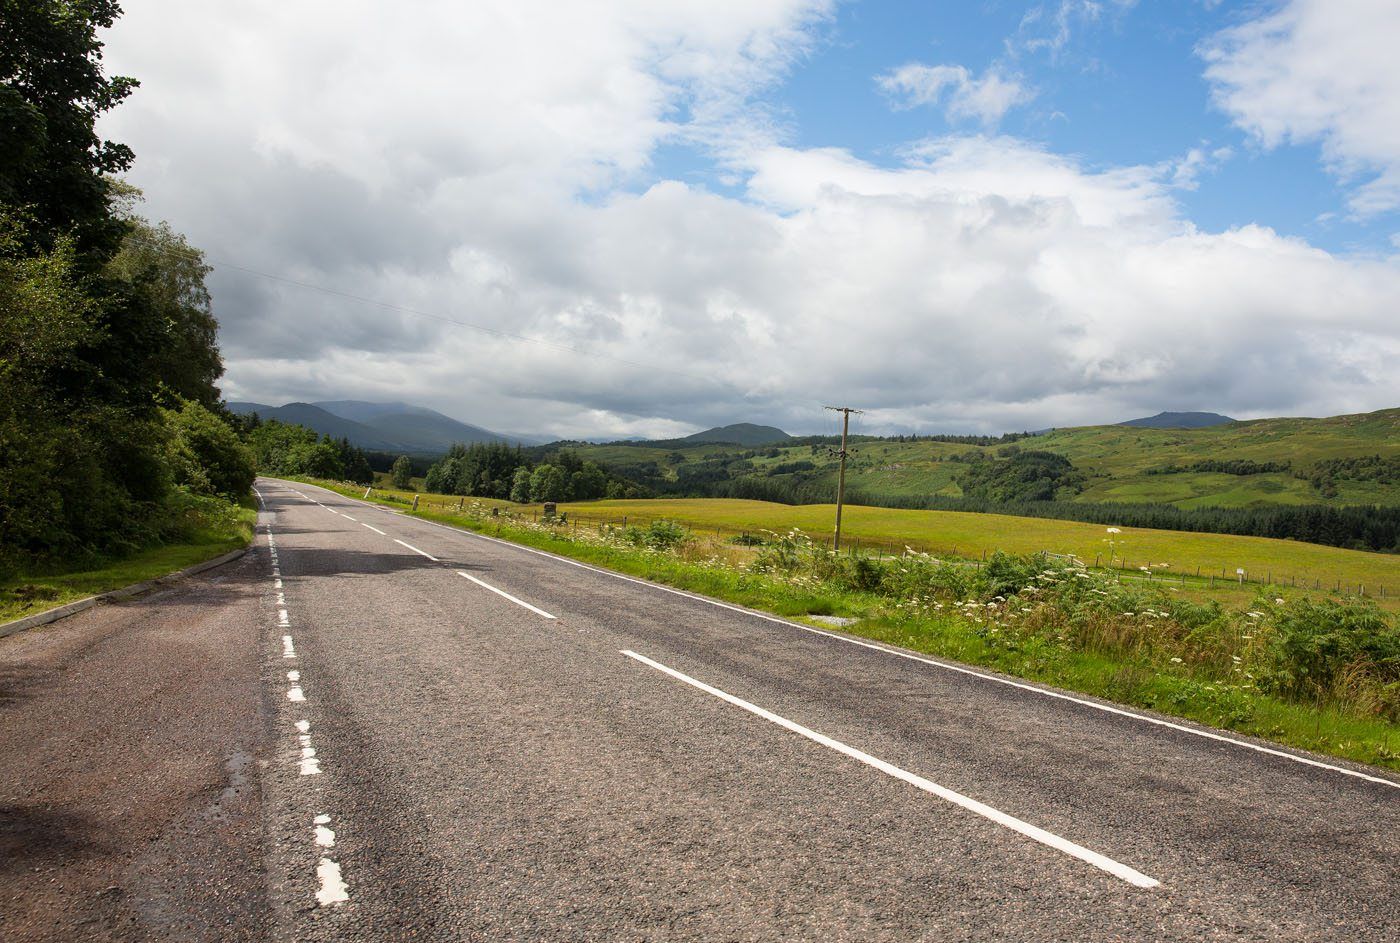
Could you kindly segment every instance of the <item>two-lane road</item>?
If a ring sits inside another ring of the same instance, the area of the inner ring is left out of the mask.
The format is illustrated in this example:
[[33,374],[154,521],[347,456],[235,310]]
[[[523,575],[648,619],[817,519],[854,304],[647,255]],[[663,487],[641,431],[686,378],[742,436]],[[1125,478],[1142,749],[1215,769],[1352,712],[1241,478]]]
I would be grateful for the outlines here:
[[[264,706],[255,752],[260,760],[261,898],[223,919],[271,939],[710,940],[835,940],[1400,939],[1400,788],[1392,777],[1128,712],[778,620],[387,511],[308,486],[263,480],[258,553],[239,567],[239,591],[217,594],[205,607],[248,626],[256,660],[243,701]],[[35,723],[36,696],[10,706],[0,788],[24,792],[14,724]],[[140,604],[154,620],[183,597],[177,593]],[[139,912],[132,923],[159,937],[162,918]],[[194,840],[188,858],[208,857]]]

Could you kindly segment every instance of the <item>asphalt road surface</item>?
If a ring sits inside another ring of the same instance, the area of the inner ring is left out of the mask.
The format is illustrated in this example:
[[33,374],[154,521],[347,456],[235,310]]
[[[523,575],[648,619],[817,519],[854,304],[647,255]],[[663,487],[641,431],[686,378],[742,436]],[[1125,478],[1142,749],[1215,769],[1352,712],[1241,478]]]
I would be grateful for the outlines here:
[[1400,777],[1159,719],[767,617],[372,507],[308,486],[260,480],[264,508],[253,554],[142,600],[107,606],[0,641],[0,940],[821,940],[1400,940]]

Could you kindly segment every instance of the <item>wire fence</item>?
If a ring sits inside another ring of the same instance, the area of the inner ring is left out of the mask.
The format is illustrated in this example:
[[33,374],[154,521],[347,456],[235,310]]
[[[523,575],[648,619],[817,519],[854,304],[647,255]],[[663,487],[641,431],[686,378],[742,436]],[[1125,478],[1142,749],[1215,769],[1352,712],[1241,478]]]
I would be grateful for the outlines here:
[[[1118,573],[1120,579],[1214,589],[1228,585],[1302,589],[1379,599],[1395,599],[1399,594],[1395,586],[1346,581],[1339,577],[1323,577],[1316,574],[1250,570],[1223,566],[1217,574],[1214,569],[1199,565],[1191,569],[1146,561],[1138,562],[1115,553],[1107,561],[1098,553],[1092,562],[1078,557],[1087,567]],[[658,520],[672,521],[687,529],[688,534],[724,540],[763,538],[772,530],[711,523],[701,524],[676,520],[663,514],[592,515],[568,509],[549,516],[539,507],[502,508],[492,505],[491,515],[537,523],[552,522],[555,527],[576,532],[582,527],[602,532],[607,528],[645,527]],[[844,539],[841,553],[855,556],[898,557],[910,550],[964,562],[980,568],[997,548],[959,546],[876,538],[865,535]],[[380,492],[379,497],[418,508],[465,514],[476,499],[439,500],[416,496],[411,500]],[[834,536],[816,537],[807,537],[829,548],[834,544]],[[1074,555],[1044,551],[1048,557],[1065,559]]]

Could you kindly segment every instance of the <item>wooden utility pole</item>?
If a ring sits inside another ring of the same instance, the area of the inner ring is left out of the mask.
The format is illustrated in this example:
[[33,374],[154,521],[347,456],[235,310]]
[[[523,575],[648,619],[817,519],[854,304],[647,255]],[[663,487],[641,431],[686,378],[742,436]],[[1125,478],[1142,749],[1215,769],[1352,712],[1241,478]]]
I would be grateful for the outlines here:
[[840,551],[842,514],[844,499],[844,492],[846,469],[846,463],[848,455],[847,442],[849,430],[849,420],[852,413],[861,414],[862,410],[847,407],[825,406],[826,410],[843,413],[842,430],[840,451],[833,453],[839,456],[839,470],[833,550]]

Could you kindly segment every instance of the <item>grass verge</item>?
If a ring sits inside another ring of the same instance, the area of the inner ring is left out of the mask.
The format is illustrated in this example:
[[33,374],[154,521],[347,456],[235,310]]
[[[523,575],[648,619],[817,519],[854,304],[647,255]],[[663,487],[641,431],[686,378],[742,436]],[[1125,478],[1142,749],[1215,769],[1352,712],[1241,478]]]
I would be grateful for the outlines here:
[[0,581],[0,623],[31,616],[90,596],[163,576],[247,545],[251,541],[256,521],[256,507],[251,496],[236,505],[219,499],[182,496],[173,501],[166,539],[162,543],[141,549],[117,559],[90,559],[68,566],[60,564],[34,571],[17,573]]
[[[1258,612],[1227,613],[1185,603],[1183,612],[1194,612],[1203,620],[1182,638],[1170,638],[1170,620],[1146,622],[1129,613],[1084,609],[1086,621],[1071,628],[1042,620],[1037,631],[1035,612],[1019,625],[975,611],[970,602],[946,605],[925,599],[893,602],[889,592],[859,591],[829,579],[785,576],[735,564],[734,548],[721,541],[688,540],[685,545],[663,550],[549,528],[505,515],[492,517],[486,504],[463,509],[424,506],[409,512],[399,496],[377,502],[426,519],[512,541],[634,576],[801,621],[816,615],[842,615],[858,620],[843,630],[850,634],[1077,692],[1324,754],[1400,771],[1400,726],[1354,703],[1319,694],[1314,704],[1269,693],[1242,673],[1241,655],[1267,655],[1251,634]],[[360,498],[364,490],[312,480],[349,497]],[[1024,589],[1009,601],[1035,603],[1035,598]],[[1134,608],[1147,610],[1147,596],[1135,595]],[[1208,629],[1217,635],[1208,646],[1198,640]],[[1078,598],[1086,607],[1095,601],[1082,594]]]

